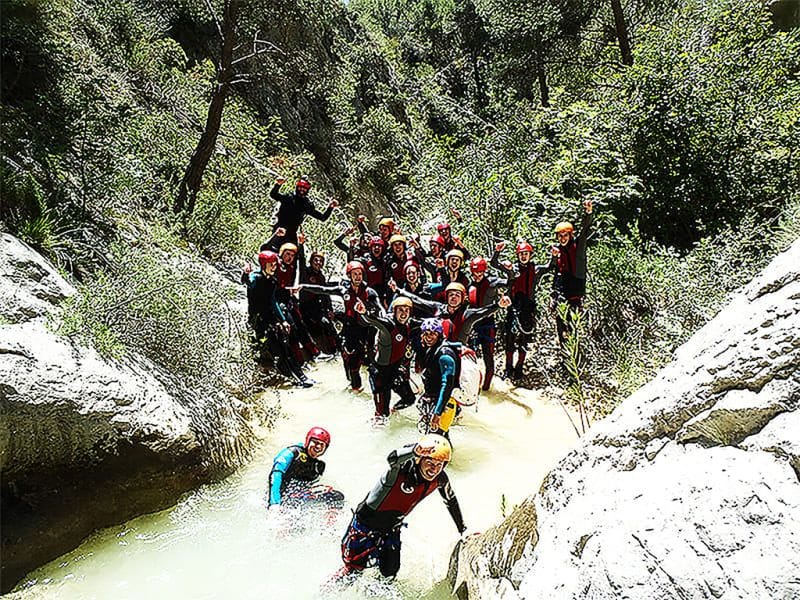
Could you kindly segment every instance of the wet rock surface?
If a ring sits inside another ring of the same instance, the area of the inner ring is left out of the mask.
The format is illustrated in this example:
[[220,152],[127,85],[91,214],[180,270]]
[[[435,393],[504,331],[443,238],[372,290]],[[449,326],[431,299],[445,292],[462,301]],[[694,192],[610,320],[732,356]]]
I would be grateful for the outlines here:
[[451,565],[450,580],[460,598],[636,598],[649,599],[702,598],[800,598],[800,471],[800,241],[796,243],[731,300],[730,304],[677,351],[675,360],[589,432],[544,480],[539,493],[530,497],[500,526],[458,546]]

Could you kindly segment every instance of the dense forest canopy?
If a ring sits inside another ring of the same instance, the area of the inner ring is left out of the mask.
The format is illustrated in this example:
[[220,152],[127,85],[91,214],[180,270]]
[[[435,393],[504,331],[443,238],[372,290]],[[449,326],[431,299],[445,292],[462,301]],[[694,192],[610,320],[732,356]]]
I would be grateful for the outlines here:
[[[463,238],[478,251],[488,253],[497,240],[527,237],[543,256],[557,220],[578,218],[582,199],[594,200],[599,221],[590,259],[591,338],[596,384],[622,393],[634,387],[768,258],[797,235],[800,120],[800,7],[792,0],[504,0],[276,0],[175,0],[6,0],[2,10],[2,224],[72,272],[90,290],[114,296],[121,282],[151,277],[160,254],[190,251],[229,266],[251,255],[267,233],[273,206],[266,193],[276,175],[311,174],[318,203],[332,194],[343,204],[338,220],[393,213],[409,231],[460,208]],[[190,202],[179,197],[217,101],[219,134],[206,138],[207,159]],[[88,329],[112,338],[111,348],[133,346],[159,357],[161,350],[112,332],[90,301],[83,306]],[[114,321],[147,319],[181,328],[144,302]],[[313,244],[327,247],[338,230],[309,223]],[[125,263],[126,278],[112,276]],[[154,270],[170,277],[170,265]]]

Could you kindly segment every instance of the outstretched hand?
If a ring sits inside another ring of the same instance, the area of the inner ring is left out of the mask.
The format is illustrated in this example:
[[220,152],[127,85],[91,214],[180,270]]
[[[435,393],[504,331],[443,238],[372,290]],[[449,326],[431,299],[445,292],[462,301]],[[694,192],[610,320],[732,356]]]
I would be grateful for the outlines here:
[[285,177],[280,176],[275,180],[275,184],[280,186],[286,183],[286,181],[287,181]]
[[583,202],[585,211],[588,215],[592,213],[593,205],[592,200],[588,199]]
[[297,236],[298,244],[301,245],[305,244],[306,238],[305,234],[301,232],[297,234]]
[[358,299],[360,300],[357,300],[353,307],[356,313],[362,314],[362,315],[366,313],[366,307],[362,300]]
[[287,232],[285,228],[283,227],[278,227],[275,232],[275,235],[279,237],[283,237],[285,236]]
[[339,205],[339,203],[337,199],[331,198],[329,202],[329,208],[333,209],[338,207]]
[[506,245],[506,241],[500,241],[502,242],[498,242],[495,246],[495,251],[497,252],[501,252],[505,249]]

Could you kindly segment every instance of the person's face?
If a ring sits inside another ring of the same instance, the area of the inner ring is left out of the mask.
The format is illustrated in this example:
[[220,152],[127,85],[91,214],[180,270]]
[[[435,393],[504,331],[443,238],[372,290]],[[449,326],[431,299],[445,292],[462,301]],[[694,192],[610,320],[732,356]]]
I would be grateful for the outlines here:
[[421,337],[422,341],[425,346],[430,347],[434,346],[437,342],[439,338],[439,334],[435,332],[431,331],[423,331]]
[[415,284],[419,279],[419,270],[415,267],[410,267],[405,270],[406,280],[410,283]]
[[440,235],[446,240],[444,241],[449,241],[451,237],[451,229],[449,228],[445,228],[440,230]]
[[379,225],[379,233],[382,238],[387,238],[391,232],[390,226],[386,225]]
[[307,450],[308,454],[313,458],[317,458],[325,453],[327,449],[327,445],[320,440],[313,438],[309,442]]
[[442,251],[442,247],[436,242],[431,241],[430,244],[430,250],[432,255],[436,257],[440,255]]
[[382,253],[383,248],[379,245],[378,244],[374,244],[370,246],[371,252],[374,257],[379,257]]
[[394,310],[396,320],[401,324],[407,323],[411,315],[411,307],[405,306],[397,306]]
[[530,251],[522,251],[518,253],[518,259],[521,264],[527,264],[530,260],[531,255]]
[[285,264],[289,265],[293,263],[295,258],[296,252],[292,250],[285,250],[280,257]]
[[485,274],[485,272],[472,269],[471,272],[473,279],[475,282],[479,282],[484,278]]
[[438,477],[444,468],[446,462],[428,457],[421,457],[419,464],[419,469],[422,476],[424,478],[428,481],[433,481]]
[[397,241],[399,242],[396,242],[392,243],[392,250],[395,255],[396,256],[400,256],[404,254],[405,252],[405,244],[402,242]]
[[457,256],[452,256],[447,259],[448,269],[455,271],[461,268],[462,260]]
[[263,270],[265,274],[269,276],[274,275],[275,272],[277,267],[277,263],[275,262],[266,262],[268,263],[264,263]]
[[297,195],[303,197],[307,196],[308,190],[303,187],[297,187],[296,190]]
[[363,279],[363,269],[353,269],[350,274],[350,279],[352,284],[357,287],[362,283]]
[[318,270],[322,270],[322,269],[324,265],[324,257],[317,255],[315,255],[311,260],[311,264],[313,269]]
[[455,308],[459,307],[462,303],[463,299],[463,296],[461,292],[456,290],[452,290],[447,293],[447,302],[448,306]]
[[561,246],[566,246],[569,242],[571,238],[572,237],[570,232],[560,232],[562,233],[557,233],[556,236],[558,241]]

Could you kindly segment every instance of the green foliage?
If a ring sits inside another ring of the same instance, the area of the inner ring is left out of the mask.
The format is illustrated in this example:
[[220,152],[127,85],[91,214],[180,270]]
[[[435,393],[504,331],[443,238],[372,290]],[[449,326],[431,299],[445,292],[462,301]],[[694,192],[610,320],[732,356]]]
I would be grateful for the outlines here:
[[210,278],[204,268],[200,268],[175,248],[172,236],[156,229],[157,237],[150,237],[137,231],[135,243],[116,243],[111,248],[113,265],[110,269],[98,273],[79,287],[79,294],[69,300],[63,311],[63,320],[56,329],[63,335],[78,336],[91,343],[105,356],[126,361],[130,350],[134,350],[164,368],[166,372],[178,374],[186,384],[197,389],[221,389],[232,364],[237,371],[244,368],[243,357],[234,355],[244,340],[243,325],[227,306],[233,292],[232,286],[224,287]]

